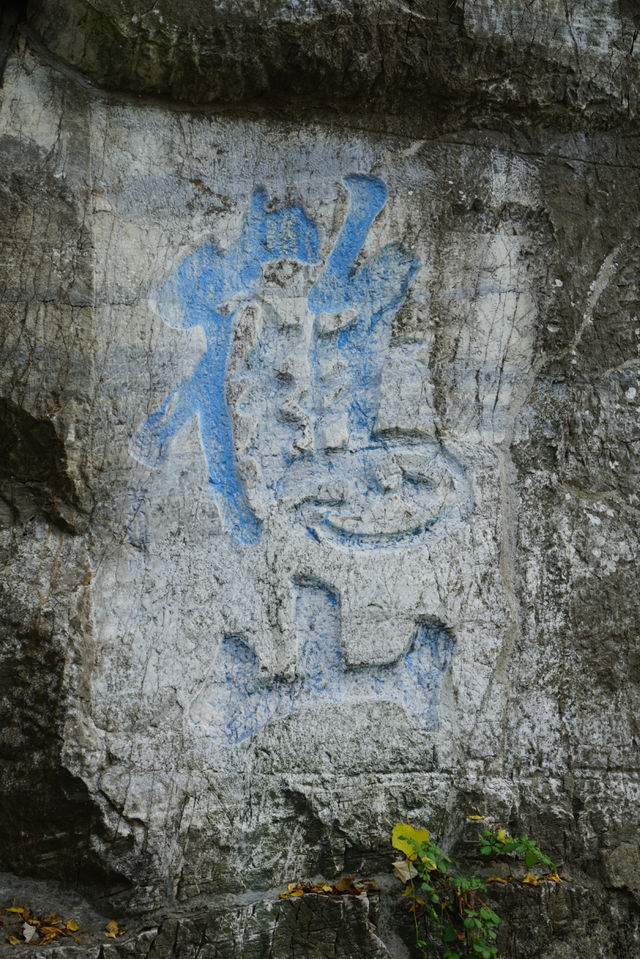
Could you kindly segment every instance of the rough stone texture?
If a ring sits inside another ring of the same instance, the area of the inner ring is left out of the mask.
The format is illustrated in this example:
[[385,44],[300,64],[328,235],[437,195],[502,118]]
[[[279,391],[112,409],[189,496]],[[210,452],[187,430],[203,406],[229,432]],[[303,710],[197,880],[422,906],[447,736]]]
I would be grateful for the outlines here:
[[[84,895],[89,936],[83,946],[58,948],[57,955],[99,955],[100,922],[117,913],[130,933],[102,954],[159,957],[411,956],[411,927],[393,902],[278,901],[276,891],[295,878],[363,872],[389,877],[391,825],[402,818],[431,825],[446,847],[465,852],[470,810],[533,834],[560,864],[568,882],[536,896],[518,889],[495,893],[512,923],[501,945],[505,957],[640,956],[638,909],[638,459],[640,315],[635,20],[632,4],[359,4],[250,6],[89,4],[57,1],[3,13],[2,40],[8,51],[0,108],[0,525],[1,861],[5,870],[46,884],[3,878],[8,897]],[[225,115],[162,102],[164,96],[195,104],[225,100]]]
[[505,122],[527,114],[529,119],[583,125],[586,120],[605,127],[636,119],[638,106],[638,54],[635,46],[640,16],[632,0],[584,0],[580,4],[557,0],[529,3],[452,0],[289,0],[242,0],[159,0],[152,6],[139,0],[29,0],[27,21],[33,35],[69,64],[111,89],[170,96],[189,103],[234,102],[247,99],[313,101],[351,110],[410,112],[413,122],[422,111],[436,124],[451,112],[448,125],[459,124],[462,115],[470,125],[487,115]]

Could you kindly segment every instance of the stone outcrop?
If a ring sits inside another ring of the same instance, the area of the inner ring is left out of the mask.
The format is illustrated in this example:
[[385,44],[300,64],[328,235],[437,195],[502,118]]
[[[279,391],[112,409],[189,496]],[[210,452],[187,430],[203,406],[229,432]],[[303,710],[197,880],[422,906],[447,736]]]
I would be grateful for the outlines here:
[[[390,830],[398,819],[429,825],[445,847],[463,856],[474,831],[468,813],[534,836],[559,864],[567,882],[541,892],[511,888],[494,893],[505,917],[501,954],[521,957],[638,956],[638,501],[640,278],[637,90],[640,18],[632,3],[407,2],[135,3],[125,0],[33,0],[2,12],[0,132],[0,717],[2,893],[78,909],[85,941],[58,948],[58,956],[405,958],[412,955],[412,927],[394,899],[278,901],[277,891],[301,877],[370,874],[390,889]],[[116,914],[127,935],[107,942],[101,924]]]
[[492,0],[411,0],[405,4],[387,0],[278,0],[238,2],[231,0],[162,0],[152,5],[129,0],[30,0],[26,20],[31,34],[51,52],[96,83],[111,90],[170,97],[188,104],[233,103],[255,99],[277,109],[290,100],[295,111],[309,101],[346,111],[407,113],[412,125],[421,113],[431,122],[457,128],[490,118],[495,122],[559,122],[583,129],[586,124],[607,128],[631,121],[638,115],[638,65],[635,47],[640,15],[631,0],[588,0],[578,5],[552,0],[540,4],[496,3]]

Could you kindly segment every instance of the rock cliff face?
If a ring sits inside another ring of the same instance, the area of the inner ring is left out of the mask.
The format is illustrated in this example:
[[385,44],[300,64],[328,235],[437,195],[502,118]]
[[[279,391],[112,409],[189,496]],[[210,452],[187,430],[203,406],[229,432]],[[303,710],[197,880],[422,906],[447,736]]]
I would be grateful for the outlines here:
[[2,13],[0,133],[0,551],[1,889],[19,897],[84,896],[87,929],[116,913],[129,933],[116,942],[65,947],[58,955],[180,957],[410,957],[412,929],[395,901],[278,901],[276,891],[297,878],[363,873],[390,877],[390,828],[400,818],[430,825],[447,848],[464,853],[470,811],[532,834],[560,865],[567,882],[535,897],[510,889],[495,894],[511,924],[501,943],[504,957],[640,956],[638,810],[639,542],[640,286],[637,9],[625,2],[560,3],[297,0],[265,3],[32,0]]

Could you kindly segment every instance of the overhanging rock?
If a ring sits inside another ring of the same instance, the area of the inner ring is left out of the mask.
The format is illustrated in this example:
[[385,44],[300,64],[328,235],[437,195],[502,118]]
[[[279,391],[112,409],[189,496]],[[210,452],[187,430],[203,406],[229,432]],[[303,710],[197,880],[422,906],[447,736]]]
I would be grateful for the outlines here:
[[260,0],[159,0],[154,5],[134,0],[28,0],[25,17],[30,36],[44,44],[47,49],[103,87],[131,93],[166,96],[191,104],[230,103],[259,100],[273,107],[291,100],[296,111],[306,102],[328,105],[349,112],[400,113],[408,116],[414,128],[420,117],[452,127],[492,117],[494,122],[558,122],[583,129],[587,123],[607,128],[637,118],[638,64],[636,40],[640,17],[633,3],[614,0],[594,0],[571,6],[560,0],[531,4],[485,0],[412,0],[406,4],[388,0]]

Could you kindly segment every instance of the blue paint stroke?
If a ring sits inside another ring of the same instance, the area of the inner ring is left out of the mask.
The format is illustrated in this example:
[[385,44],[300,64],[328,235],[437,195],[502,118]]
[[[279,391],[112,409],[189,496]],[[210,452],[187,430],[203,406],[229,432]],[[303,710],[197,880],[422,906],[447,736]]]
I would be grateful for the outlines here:
[[[436,440],[394,435],[370,443],[359,450],[349,449],[328,451],[322,456],[317,454],[312,463],[299,461],[291,465],[278,491],[283,497],[296,487],[299,492],[293,509],[297,520],[316,539],[329,538],[345,546],[358,549],[403,548],[419,546],[435,535],[444,535],[467,519],[473,507],[473,491],[467,475],[458,460]],[[398,476],[390,489],[385,482],[384,476],[390,469]]]
[[357,270],[355,265],[373,221],[385,204],[387,196],[386,188],[382,181],[370,176],[355,175],[345,178],[344,182],[350,197],[350,204],[344,224],[323,271],[308,294],[308,308],[314,314],[336,314],[351,310],[357,311],[355,322],[331,336],[331,349],[337,349],[347,362],[351,381],[351,407],[349,413],[350,434],[358,434],[364,440],[369,442],[374,431],[379,402],[380,376],[390,338],[393,319],[405,299],[413,277],[419,266],[419,260],[399,244],[389,244],[370,257]]
[[[316,444],[314,452],[293,462],[276,489],[282,498],[293,502],[296,488],[300,491],[294,507],[298,522],[315,538],[328,538],[348,548],[370,549],[416,546],[427,540],[437,524],[441,534],[469,515],[473,504],[472,490],[466,474],[456,459],[436,440],[408,431],[381,434],[377,429],[382,371],[387,361],[393,321],[406,298],[419,264],[418,258],[397,243],[388,244],[356,265],[373,222],[386,203],[386,186],[374,176],[354,175],[343,180],[350,199],[345,221],[324,268],[308,295],[308,309],[317,316],[353,312],[356,317],[331,330],[316,320],[310,351],[312,407],[310,413]],[[326,426],[332,422],[339,425],[337,442],[327,441]],[[344,479],[342,496],[336,493],[338,477]],[[387,482],[389,472],[397,476],[397,481]]]
[[248,502],[236,464],[232,423],[225,395],[226,372],[235,314],[221,312],[220,307],[235,296],[253,294],[260,284],[262,264],[280,260],[293,260],[303,263],[317,262],[319,246],[318,230],[301,206],[289,206],[268,213],[266,194],[258,189],[252,196],[250,207],[237,240],[225,253],[220,253],[212,243],[204,243],[185,258],[158,293],[157,312],[175,328],[202,327],[206,341],[206,352],[189,379],[183,381],[139,429],[132,440],[132,454],[142,462],[153,467],[160,466],[174,437],[194,416],[198,417],[201,438],[209,476],[224,527],[234,541],[247,545],[257,542],[261,532],[261,524]]
[[346,668],[342,661],[337,600],[328,590],[315,586],[299,589],[297,610],[301,633],[296,676],[292,682],[273,678],[261,671],[256,655],[240,637],[230,636],[223,640],[219,651],[216,670],[208,688],[197,697],[191,707],[190,718],[197,725],[201,725],[218,745],[234,745],[253,736],[261,729],[298,711],[323,708],[329,705],[385,702],[399,704],[419,729],[430,730],[436,725],[441,680],[450,663],[455,640],[445,627],[419,622],[410,650],[391,664]]

